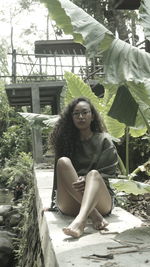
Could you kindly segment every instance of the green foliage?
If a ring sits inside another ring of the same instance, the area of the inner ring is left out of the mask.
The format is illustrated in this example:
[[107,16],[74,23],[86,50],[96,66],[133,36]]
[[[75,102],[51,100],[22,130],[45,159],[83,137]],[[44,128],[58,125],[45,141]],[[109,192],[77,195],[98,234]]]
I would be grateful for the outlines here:
[[1,169],[0,176],[0,184],[7,185],[11,186],[19,181],[24,183],[26,181],[27,177],[31,175],[31,173],[29,170],[30,166],[29,162],[31,162],[31,155],[27,153],[31,152],[31,133],[30,128],[26,121],[16,112],[15,112],[14,108],[10,107],[7,98],[3,83],[0,83],[0,126],[1,124],[0,131],[0,165]]
[[[121,123],[118,121],[108,116],[108,112],[112,103],[114,99],[114,94],[115,88],[113,85],[111,88],[109,87],[105,89],[105,93],[103,98],[98,98],[92,91],[89,85],[85,84],[78,76],[72,73],[67,72],[65,73],[65,77],[67,84],[67,88],[65,100],[65,105],[67,105],[73,98],[81,96],[85,96],[89,98],[97,109],[98,110],[100,111],[103,117],[108,130],[113,137],[119,138],[123,136],[124,134],[125,128],[125,124]],[[140,127],[139,123],[137,128],[135,127],[130,129],[130,133],[131,135],[133,131],[133,136],[138,136],[142,135],[146,132],[146,128]]]
[[19,3],[22,9],[24,9],[29,10],[31,5],[35,2],[37,2],[37,0],[19,0]]
[[148,0],[143,0],[141,1],[140,12],[140,16],[142,24],[144,28],[144,31],[146,39],[148,39],[150,42],[150,1]]
[[[45,3],[49,11],[49,13],[52,19],[55,20],[58,26],[63,29],[65,34],[70,34],[74,37],[74,41],[82,43],[86,48],[88,53],[93,55],[94,53],[100,49],[103,51],[108,49],[113,39],[114,39],[113,34],[102,25],[96,21],[96,20],[81,9],[71,2],[66,0],[54,0],[56,1],[50,0],[42,0],[40,1]],[[70,11],[74,10],[74,12],[73,13]]]
[[34,176],[32,178],[28,184],[28,189],[25,197],[23,198],[21,211],[22,219],[17,230],[18,236],[16,240],[16,246],[15,255],[17,259],[17,263],[16,267],[26,266],[35,267],[44,266],[44,261],[41,257],[41,264],[38,256],[42,254],[41,248],[41,244],[39,231],[39,227],[37,218],[36,199],[34,188],[33,180]]
[[84,10],[89,14],[94,17],[94,18],[100,22],[106,22],[106,17],[104,13],[106,13],[106,5],[108,8],[108,6],[105,0],[103,2],[101,1],[85,0],[71,0],[71,2],[72,2],[83,9]]
[[[23,198],[22,203],[22,209],[20,210],[21,216],[22,214],[22,219],[19,225],[17,230],[18,232],[18,238],[16,238],[15,244],[16,246],[15,255],[17,259],[18,267],[21,266],[23,266],[23,263],[26,262],[27,259],[26,258],[29,245],[30,243],[30,246],[33,240],[34,242],[35,235],[33,238],[33,234],[35,230],[35,226],[37,223],[38,222],[35,223],[35,218],[33,218],[34,210],[33,211],[34,206],[35,196],[33,184],[33,175],[30,180],[27,181],[27,190],[25,198]],[[25,255],[25,259],[23,261],[23,258]],[[33,239],[29,241],[28,239],[32,239],[31,238]],[[30,232],[31,230],[32,232],[32,233]],[[34,225],[34,229],[33,227]]]
[[[14,123],[14,118],[12,121],[10,117],[9,125],[10,123],[10,126],[3,132],[1,137],[0,138],[0,151],[1,165],[2,167],[5,163],[6,158],[7,159],[11,159],[13,157],[17,157],[18,154],[22,151],[27,152],[31,151],[31,133],[28,125],[24,121],[23,119],[21,122],[20,117],[18,122]],[[17,125],[16,123],[17,123],[19,124]],[[20,120],[20,124],[19,122]]]
[[136,34],[135,23],[137,26],[139,21],[138,16],[138,12],[133,10],[118,10],[114,9],[114,1],[112,0],[99,0],[101,1],[94,0],[96,1],[90,0],[72,0],[70,1],[76,4],[76,5],[80,7],[102,24],[115,34],[117,32],[119,36],[120,39],[124,40],[128,40],[131,33],[132,33],[132,37],[134,40],[138,39],[137,32]]
[[17,185],[18,183],[27,185],[30,180],[32,176],[32,169],[33,161],[30,153],[20,152],[18,156],[14,158],[14,157],[6,161],[5,164],[4,168],[1,169],[0,176],[0,184],[2,185],[6,185],[12,188],[13,187]]
[[8,49],[8,45],[6,41],[6,40],[1,38],[0,41],[0,75],[9,75],[8,65],[7,56]]
[[[141,166],[139,165],[143,164],[149,160],[150,156],[150,137],[147,135],[143,135],[143,136],[136,138],[130,137],[129,150],[129,160],[130,172],[134,170],[136,166]],[[125,154],[125,144],[122,144],[119,149],[120,153],[121,154],[123,158],[123,154]],[[146,177],[146,173],[140,173],[139,175],[139,179],[142,180],[142,178]],[[137,178],[138,180],[138,177]]]
[[[144,51],[116,38],[101,24],[95,20],[84,11],[68,0],[62,1],[64,0],[40,0],[47,5],[51,18],[55,20],[58,26],[62,28],[66,34],[71,34],[76,42],[80,42],[84,45],[89,56],[92,57],[96,54],[103,53],[105,78],[105,83],[115,85],[116,89],[115,96],[120,85],[128,89],[125,93],[122,89],[122,96],[118,99],[120,99],[119,107],[123,106],[122,111],[122,115],[119,122],[125,122],[126,125],[131,126],[129,119],[125,115],[126,108],[122,104],[122,97],[129,92],[143,114],[150,107],[150,79],[149,81],[150,74],[149,69],[150,55]],[[141,121],[145,128],[147,128],[150,117],[150,113],[144,120],[137,108],[137,112],[134,118],[133,124],[136,126],[136,121]],[[117,103],[113,102],[113,110],[117,110],[118,100]],[[113,112],[113,118],[117,118],[116,117]],[[136,118],[140,116],[140,120]]]
[[8,101],[5,90],[4,85],[4,84],[1,80],[0,82],[0,137],[2,134],[4,130],[5,132],[5,130],[9,124],[9,115],[13,110],[14,109],[10,107]]
[[[135,150],[135,153],[133,156],[133,159],[136,155],[135,154],[137,154],[137,158],[139,155],[139,161],[137,162],[138,164],[143,163],[147,161],[150,154],[149,155],[150,149],[150,138],[149,134],[145,134],[143,135],[138,137],[134,136],[130,136],[130,153],[134,152]],[[120,153],[122,149],[122,154],[124,154],[125,146],[125,136],[123,136],[120,140],[120,150],[118,146],[118,148],[120,151]],[[144,155],[146,156],[144,159]]]
[[150,185],[143,183],[140,182],[122,179],[121,180],[117,179],[114,180],[110,179],[111,185],[118,191],[123,191],[129,194],[132,193],[135,195],[141,194],[150,193]]
[[[138,105],[132,96],[130,92],[127,87],[123,86],[120,86],[117,91],[114,101],[108,113],[108,115],[116,119],[121,122],[121,121],[125,123],[127,122],[128,124],[126,125],[130,126],[134,126],[135,120],[137,113],[138,109]],[[128,103],[128,106],[125,104]],[[123,116],[124,114],[124,118]]]
[[98,98],[92,91],[89,85],[85,83],[76,75],[70,72],[65,72],[65,74],[64,76],[66,80],[67,84],[67,88],[65,101],[65,105],[68,105],[70,101],[74,100],[72,99],[81,96],[85,96],[85,94],[87,98],[91,99],[91,100],[95,107],[99,110],[101,106],[101,104]]
[[[135,136],[143,135],[147,129],[150,133],[149,121],[150,123],[150,78],[149,64],[150,62],[150,55],[144,51],[132,46],[125,42],[115,38],[112,33],[81,9],[68,0],[40,0],[47,5],[51,18],[55,20],[58,26],[62,28],[66,34],[71,34],[76,42],[82,43],[86,48],[89,57],[93,57],[94,55],[103,53],[104,63],[105,80],[103,82],[105,89],[105,97],[100,101],[99,99],[99,111],[103,113],[105,121],[111,134],[111,127],[114,128],[116,124],[118,127],[117,137],[121,137],[124,133],[125,125],[129,126],[133,126],[129,132]],[[75,90],[72,77],[68,75],[67,80],[68,78],[69,89],[67,93],[67,98],[69,102],[72,97],[76,97],[80,93],[85,96],[87,91],[91,93],[87,87],[82,85],[76,78],[76,86],[81,84],[81,89]],[[140,5],[147,8],[146,12],[146,22],[144,21],[147,27],[150,27],[147,19],[149,16],[149,9],[150,7],[147,0],[143,0]],[[132,112],[134,106],[134,114],[131,124],[130,116],[126,116],[126,106],[129,104],[130,112]],[[114,121],[107,116],[108,112],[114,118],[119,119],[119,124],[115,119]],[[126,90],[119,91],[120,86]],[[127,99],[131,99],[130,103],[127,103]],[[136,187],[132,187],[133,191],[136,191]],[[119,93],[119,98],[115,100]],[[111,108],[111,107],[113,107],[113,113]],[[126,101],[122,101],[123,98]],[[118,106],[120,107],[118,112]],[[118,113],[120,117],[118,118]]]
[[57,120],[59,116],[57,115],[51,115],[43,114],[27,113],[20,113],[22,112],[18,113],[23,117],[29,122],[30,126],[35,128],[44,127],[53,127]]

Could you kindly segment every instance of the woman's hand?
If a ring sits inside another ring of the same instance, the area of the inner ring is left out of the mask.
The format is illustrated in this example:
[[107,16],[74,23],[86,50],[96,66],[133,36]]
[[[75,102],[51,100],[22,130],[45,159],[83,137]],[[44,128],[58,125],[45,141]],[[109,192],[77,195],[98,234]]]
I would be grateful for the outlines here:
[[72,184],[73,188],[77,191],[82,192],[84,192],[85,186],[85,177],[83,176],[79,176],[77,181]]

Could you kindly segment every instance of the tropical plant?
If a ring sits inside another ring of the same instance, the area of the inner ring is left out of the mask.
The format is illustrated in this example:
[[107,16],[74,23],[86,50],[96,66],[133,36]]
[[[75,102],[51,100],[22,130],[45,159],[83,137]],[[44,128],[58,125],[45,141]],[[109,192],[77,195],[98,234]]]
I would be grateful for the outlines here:
[[7,53],[9,46],[8,48],[8,44],[6,40],[1,38],[0,43],[0,72],[2,76],[8,76],[9,74],[8,64],[7,57]]
[[5,165],[5,163],[6,159],[10,159],[16,157],[18,157],[19,152],[27,152],[25,153],[31,152],[31,133],[30,129],[28,125],[21,116],[20,116],[14,111],[13,111],[9,113],[8,123],[9,123],[5,129],[1,134],[0,139],[0,163],[1,167]]
[[[105,105],[107,110],[107,114],[114,119],[116,119],[122,124],[118,125],[120,130],[116,137],[121,137],[125,130],[128,142],[129,133],[134,136],[139,136],[144,134],[147,130],[150,134],[150,128],[149,124],[150,120],[150,78],[149,80],[150,73],[149,68],[150,58],[149,54],[129,44],[116,38],[111,32],[81,9],[68,0],[56,0],[55,2],[51,0],[40,0],[45,3],[49,11],[51,17],[61,29],[63,29],[66,34],[70,34],[74,37],[74,41],[82,44],[86,47],[87,55],[91,57],[102,54],[104,59],[104,65],[105,79],[100,83],[103,83],[105,87]],[[147,0],[143,0],[141,3],[140,12],[148,33],[146,36],[149,38],[149,26],[150,4]],[[109,124],[112,120],[106,114],[106,119],[105,121],[109,129]],[[144,15],[146,10],[146,17]]]
[[[149,65],[150,58],[149,54],[126,43],[114,37],[112,33],[82,10],[68,0],[56,0],[55,2],[51,0],[47,1],[43,0],[41,1],[46,3],[51,16],[64,31],[65,33],[72,34],[76,42],[80,42],[86,47],[88,55],[92,57],[97,54],[103,54],[104,56],[105,79],[102,81],[105,86],[105,97],[100,101],[89,88],[87,84],[82,83],[78,78],[73,77],[73,74],[69,73],[65,74],[69,90],[67,90],[66,103],[72,99],[72,98],[83,94],[90,98],[96,107],[104,114],[105,122],[110,133],[115,137],[121,137],[124,133],[125,130],[134,136],[139,136],[144,134],[147,130],[149,131],[150,112],[149,108],[150,104],[150,85],[148,63]],[[142,70],[139,66],[139,57],[142,65]],[[127,177],[132,180],[132,173]],[[146,0],[141,3],[143,4],[147,4]]]
[[53,115],[41,114],[29,113],[23,112],[25,113],[20,112],[19,114],[23,117],[29,122],[30,126],[35,128],[39,129],[39,127],[49,127],[47,128],[53,127],[57,120],[59,116],[60,115]]
[[20,152],[18,155],[18,157],[16,157],[9,159],[6,160],[5,165],[1,170],[0,177],[0,185],[12,187],[16,186],[18,183],[26,185],[28,183],[32,176],[32,168],[33,160],[31,156],[31,153]]
[[[73,3],[80,7],[93,17],[99,22],[101,23],[110,30],[114,34],[116,34],[116,31],[121,40],[127,40],[129,43],[129,39],[132,39],[132,42],[136,43],[137,40],[138,42],[138,34],[136,30],[136,26],[138,25],[138,15],[137,11],[131,10],[119,10],[114,8],[114,1],[112,0],[71,0]],[[132,38],[128,37],[132,34]]]
[[[108,112],[109,116],[110,116],[129,126],[141,128],[144,133],[147,129],[150,131],[149,123],[150,117],[150,112],[149,108],[150,104],[150,80],[149,78],[150,74],[149,69],[150,55],[147,53],[127,43],[116,38],[111,32],[80,8],[68,0],[40,0],[45,3],[49,11],[51,18],[56,21],[57,25],[64,30],[65,34],[70,34],[74,37],[74,41],[83,44],[86,48],[87,53],[90,58],[98,54],[103,54],[104,60],[105,79],[103,83],[109,90],[109,95],[108,99],[113,99]],[[148,12],[150,12],[150,3],[146,0],[141,1],[141,14],[143,14],[142,7],[147,7]],[[147,16],[145,24],[149,27]],[[143,114],[145,115],[143,119]]]
[[8,101],[6,94],[5,87],[4,89],[4,84],[1,80],[0,83],[0,138],[2,134],[5,131],[8,126],[10,121],[9,118],[10,113],[13,111],[13,108],[10,107]]

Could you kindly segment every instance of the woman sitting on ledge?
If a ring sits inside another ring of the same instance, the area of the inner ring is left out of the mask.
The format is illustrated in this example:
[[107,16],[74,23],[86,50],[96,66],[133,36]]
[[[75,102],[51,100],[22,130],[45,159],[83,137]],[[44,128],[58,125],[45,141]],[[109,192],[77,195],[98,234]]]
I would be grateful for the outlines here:
[[107,221],[102,217],[111,213],[113,205],[113,192],[110,187],[108,178],[115,175],[118,161],[116,149],[99,115],[99,114],[89,100],[83,97],[79,97],[71,102],[61,115],[51,135],[51,142],[55,152],[56,161],[54,175],[53,198],[55,189],[56,191],[56,204],[58,208],[63,214],[75,217],[71,224],[63,229],[65,234],[74,237],[79,237],[83,234],[88,216],[91,220],[95,229],[99,230],[104,228],[108,225]]

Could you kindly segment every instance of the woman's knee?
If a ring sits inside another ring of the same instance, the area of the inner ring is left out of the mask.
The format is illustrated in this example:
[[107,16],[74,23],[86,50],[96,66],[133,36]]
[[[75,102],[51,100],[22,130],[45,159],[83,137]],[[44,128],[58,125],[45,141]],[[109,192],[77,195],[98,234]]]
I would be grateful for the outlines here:
[[57,164],[57,168],[60,169],[64,169],[70,166],[71,164],[71,160],[67,157],[62,157],[58,159]]
[[88,173],[90,176],[100,177],[101,176],[99,172],[97,170],[94,169],[92,170]]
[[103,180],[102,176],[100,174],[97,170],[94,169],[90,171],[87,176],[90,178],[100,181]]

